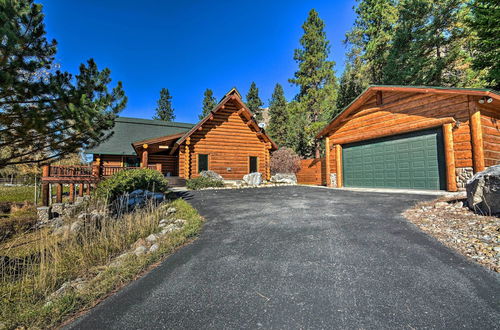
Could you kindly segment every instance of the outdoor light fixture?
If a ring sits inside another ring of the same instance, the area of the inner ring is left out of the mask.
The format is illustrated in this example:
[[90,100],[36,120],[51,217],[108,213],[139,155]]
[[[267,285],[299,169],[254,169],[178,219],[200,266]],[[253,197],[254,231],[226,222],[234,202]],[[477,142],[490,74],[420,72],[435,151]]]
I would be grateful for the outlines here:
[[481,104],[488,103],[492,103],[493,101],[494,100],[490,97],[483,97],[477,101]]

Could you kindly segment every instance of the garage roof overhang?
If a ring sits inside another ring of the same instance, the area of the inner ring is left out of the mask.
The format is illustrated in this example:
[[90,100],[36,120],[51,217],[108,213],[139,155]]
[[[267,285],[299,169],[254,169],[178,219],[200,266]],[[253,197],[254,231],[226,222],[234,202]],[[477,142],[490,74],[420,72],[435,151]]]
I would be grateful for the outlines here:
[[483,96],[490,97],[495,100],[500,100],[500,96],[499,93],[493,90],[485,89],[463,88],[439,87],[417,86],[403,86],[381,85],[371,85],[347,106],[327,125],[316,135],[317,140],[325,137],[347,118],[350,114],[362,105],[371,97],[379,92],[389,91],[392,92],[411,92],[418,93],[441,94],[457,94],[477,96]]

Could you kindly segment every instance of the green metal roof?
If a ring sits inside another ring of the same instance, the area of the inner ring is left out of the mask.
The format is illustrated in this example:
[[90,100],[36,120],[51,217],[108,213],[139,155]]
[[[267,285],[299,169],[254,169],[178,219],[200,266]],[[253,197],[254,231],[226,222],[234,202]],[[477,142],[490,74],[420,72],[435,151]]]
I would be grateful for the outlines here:
[[115,126],[112,130],[113,134],[108,140],[103,142],[96,147],[85,151],[85,153],[90,154],[126,155],[136,155],[131,143],[135,142],[175,134],[188,132],[195,124],[172,122],[167,122],[160,120],[154,120],[125,117],[118,117],[115,122]]

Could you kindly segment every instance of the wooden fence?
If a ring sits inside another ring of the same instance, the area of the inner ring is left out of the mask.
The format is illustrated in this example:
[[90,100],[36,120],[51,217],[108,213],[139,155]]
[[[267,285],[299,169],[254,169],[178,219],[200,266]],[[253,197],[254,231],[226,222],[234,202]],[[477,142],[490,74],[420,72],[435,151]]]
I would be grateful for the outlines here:
[[326,185],[326,166],[324,158],[319,158],[317,159],[305,159],[301,160],[301,167],[299,171],[296,175],[297,177],[297,181],[299,184],[320,185]]

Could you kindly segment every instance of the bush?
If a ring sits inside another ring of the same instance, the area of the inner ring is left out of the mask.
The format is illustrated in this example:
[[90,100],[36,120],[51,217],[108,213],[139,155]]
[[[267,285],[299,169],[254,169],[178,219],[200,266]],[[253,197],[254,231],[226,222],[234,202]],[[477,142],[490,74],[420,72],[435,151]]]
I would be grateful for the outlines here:
[[298,172],[300,168],[300,158],[293,150],[289,148],[283,147],[276,151],[271,155],[270,165],[272,174],[281,173],[294,173],[294,174]]
[[223,181],[208,177],[201,177],[201,176],[196,178],[190,179],[186,181],[187,188],[193,190],[198,190],[203,188],[216,187],[224,187],[224,185]]
[[139,189],[147,190],[157,192],[166,192],[168,186],[168,182],[161,173],[155,170],[147,169],[136,169],[132,170],[124,170],[117,173],[111,177],[99,183],[96,192],[97,197],[100,198],[105,199],[110,202],[114,201],[119,196],[133,191]]

